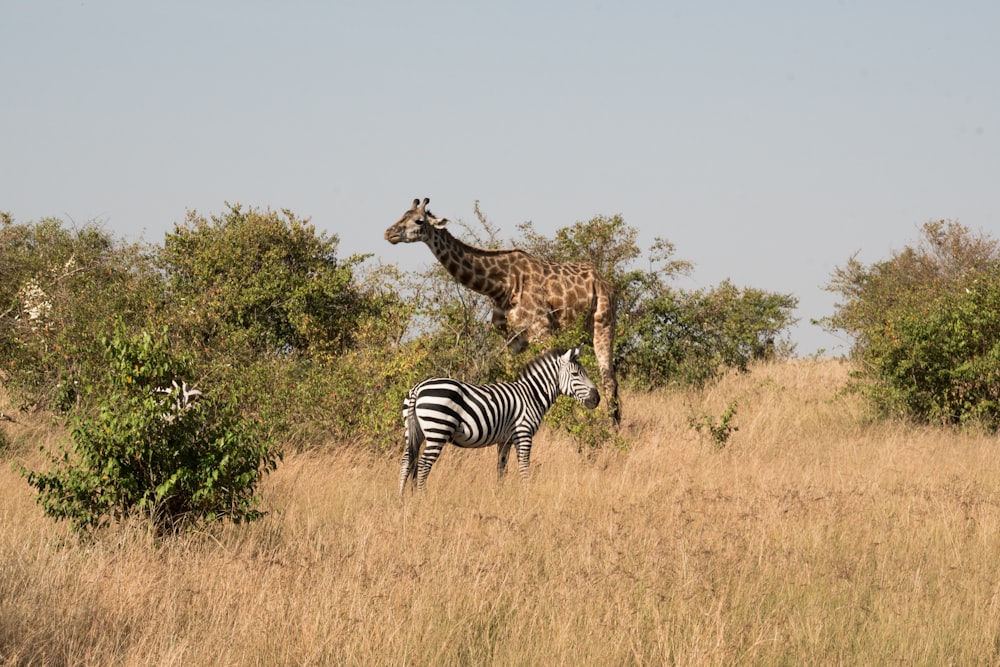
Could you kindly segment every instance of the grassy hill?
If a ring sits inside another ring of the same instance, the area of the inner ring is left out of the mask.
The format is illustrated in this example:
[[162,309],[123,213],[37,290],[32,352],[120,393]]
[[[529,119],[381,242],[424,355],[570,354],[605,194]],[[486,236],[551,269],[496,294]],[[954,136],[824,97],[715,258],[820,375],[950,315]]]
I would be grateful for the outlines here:
[[[797,360],[756,367],[702,392],[623,394],[627,452],[611,448],[581,455],[566,436],[545,430],[535,439],[532,482],[495,484],[495,452],[446,449],[431,474],[426,495],[397,498],[398,457],[352,452],[348,443],[287,458],[261,488],[268,517],[258,523],[155,541],[139,525],[123,526],[86,544],[67,537],[66,528],[43,517],[26,483],[7,463],[0,471],[0,664],[149,665],[478,665],[997,664],[1000,656],[1000,444],[995,437],[872,420],[855,398],[842,394],[850,366],[840,361]],[[7,434],[6,460],[42,465],[37,449],[62,437],[41,417],[15,413],[16,422],[0,422]],[[722,448],[690,424],[722,414],[736,400],[735,430]]]

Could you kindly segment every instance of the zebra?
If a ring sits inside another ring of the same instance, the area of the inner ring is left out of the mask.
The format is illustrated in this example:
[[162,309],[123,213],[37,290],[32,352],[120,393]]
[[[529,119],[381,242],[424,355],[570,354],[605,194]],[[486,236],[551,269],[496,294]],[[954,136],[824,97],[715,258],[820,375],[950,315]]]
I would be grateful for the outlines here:
[[[582,344],[568,350],[554,349],[541,354],[528,363],[514,381],[474,386],[448,378],[430,378],[415,385],[404,400],[405,448],[401,463],[399,484],[400,496],[404,493],[407,479],[411,477],[417,489],[423,491],[431,468],[446,443],[450,442],[460,447],[475,448],[498,445],[498,477],[503,479],[511,446],[515,447],[521,479],[527,478],[532,440],[545,414],[559,395],[572,396],[590,410],[598,406],[600,399],[599,392],[578,361]],[[421,455],[420,446],[426,438],[426,444]]]

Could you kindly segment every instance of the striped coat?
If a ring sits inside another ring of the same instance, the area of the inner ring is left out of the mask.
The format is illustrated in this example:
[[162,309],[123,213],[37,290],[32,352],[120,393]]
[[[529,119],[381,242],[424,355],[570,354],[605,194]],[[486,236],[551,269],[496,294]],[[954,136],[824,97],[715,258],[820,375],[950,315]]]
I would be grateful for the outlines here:
[[560,395],[572,396],[591,410],[600,402],[599,392],[578,361],[581,347],[568,350],[552,350],[533,358],[514,381],[482,385],[467,384],[448,378],[429,378],[413,387],[404,401],[403,412],[406,429],[406,445],[401,463],[399,484],[402,495],[408,478],[412,478],[417,488],[424,489],[429,472],[445,444],[474,448],[498,445],[498,476],[503,476],[511,447],[515,448],[521,478],[527,478],[532,440],[545,414]]

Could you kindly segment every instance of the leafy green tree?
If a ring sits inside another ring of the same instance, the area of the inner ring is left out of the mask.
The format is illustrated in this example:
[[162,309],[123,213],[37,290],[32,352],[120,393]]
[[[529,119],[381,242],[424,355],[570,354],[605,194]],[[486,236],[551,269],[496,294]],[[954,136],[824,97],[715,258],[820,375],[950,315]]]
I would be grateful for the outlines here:
[[673,383],[693,385],[701,385],[715,379],[727,369],[746,370],[752,361],[791,355],[791,344],[780,340],[781,333],[795,321],[792,315],[798,301],[793,295],[772,293],[752,288],[738,288],[728,280],[713,288],[693,291],[664,291],[650,301],[634,328],[634,335],[622,344],[623,370],[638,386],[649,388]]
[[975,233],[957,222],[941,220],[924,223],[917,246],[906,246],[888,259],[866,266],[852,256],[844,267],[837,268],[827,289],[843,296],[833,315],[822,321],[829,330],[843,330],[853,337],[852,355],[859,363],[855,387],[872,399],[874,405],[884,413],[904,414],[920,421],[943,423],[977,423],[995,431],[1000,425],[1000,245],[989,236]]
[[248,394],[257,396],[252,411],[279,434],[286,449],[305,449],[342,443],[349,446],[377,450],[401,446],[401,404],[406,391],[423,376],[436,372],[427,362],[427,339],[407,337],[415,306],[401,297],[397,286],[402,277],[394,267],[379,267],[357,274],[357,288],[369,302],[378,304],[377,311],[361,318],[352,335],[355,344],[334,357],[323,355],[318,357],[284,356],[253,362],[231,382],[245,402]]
[[364,257],[354,256],[342,261],[336,257],[338,237],[316,233],[314,226],[288,212],[263,211],[232,205],[225,214],[207,219],[193,212],[166,237],[159,260],[169,281],[170,298],[180,309],[185,329],[197,347],[222,350],[231,355],[241,351],[252,357],[298,353],[335,355],[353,344],[353,333],[360,319],[373,304],[358,291],[353,273]]
[[69,411],[76,403],[79,384],[92,382],[103,370],[101,336],[111,333],[116,318],[139,327],[162,300],[162,282],[144,247],[119,241],[95,223],[69,229],[55,217],[24,224],[17,223],[7,214],[0,220],[0,352],[6,384],[24,404]]
[[158,260],[168,283],[168,311],[162,315],[176,344],[191,352],[198,378],[211,378],[218,391],[237,397],[241,410],[267,424],[287,449],[303,449],[341,439],[356,445],[384,446],[389,432],[398,433],[398,403],[387,409],[382,396],[402,392],[386,388],[386,376],[402,381],[416,357],[402,344],[415,310],[397,287],[398,273],[388,266],[365,271],[364,256],[337,258],[338,237],[317,233],[314,226],[287,211],[245,209],[237,205],[208,219],[189,212],[186,221],[167,236]]
[[108,372],[103,382],[82,387],[91,394],[95,412],[77,414],[72,430],[73,447],[51,457],[52,468],[48,471],[23,471],[48,516],[69,520],[77,530],[92,529],[134,514],[147,518],[159,531],[172,531],[197,522],[224,519],[240,522],[258,518],[256,487],[262,476],[276,467],[278,458],[261,426],[240,418],[232,405],[187,385],[190,369],[186,361],[171,352],[166,335],[129,335],[120,324],[114,335],[103,340]]

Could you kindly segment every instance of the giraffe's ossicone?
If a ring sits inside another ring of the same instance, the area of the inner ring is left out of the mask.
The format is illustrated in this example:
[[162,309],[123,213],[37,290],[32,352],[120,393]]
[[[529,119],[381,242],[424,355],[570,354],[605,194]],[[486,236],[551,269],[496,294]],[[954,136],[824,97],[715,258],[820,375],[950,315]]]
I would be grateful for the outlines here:
[[384,236],[391,244],[425,242],[441,264],[462,285],[491,299],[493,306],[493,325],[507,339],[510,350],[516,354],[523,350],[529,342],[540,341],[561,327],[571,325],[584,315],[590,328],[605,401],[616,423],[621,419],[613,353],[616,319],[616,299],[612,287],[591,265],[578,263],[558,263],[550,262],[519,249],[484,249],[468,245],[453,236],[446,228],[448,220],[434,216],[427,207],[430,198],[417,199],[398,221],[387,229]]

